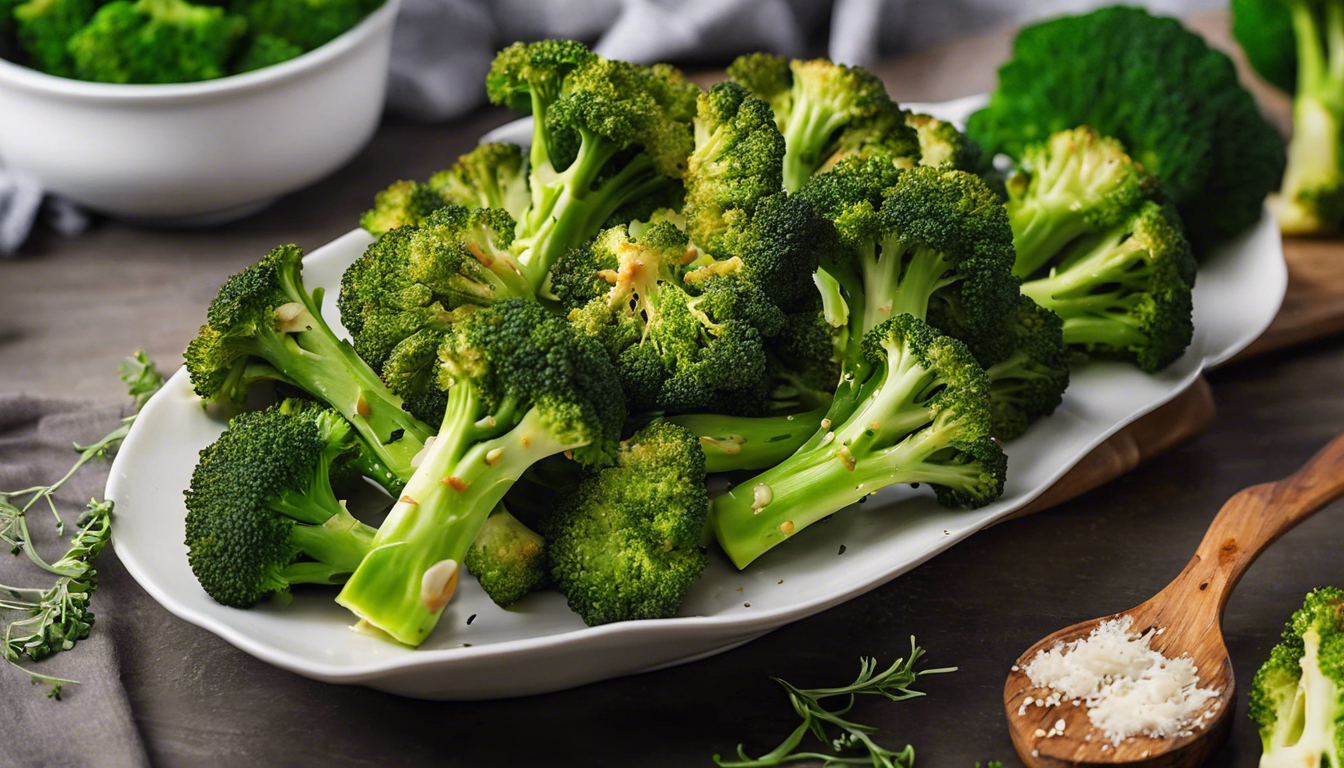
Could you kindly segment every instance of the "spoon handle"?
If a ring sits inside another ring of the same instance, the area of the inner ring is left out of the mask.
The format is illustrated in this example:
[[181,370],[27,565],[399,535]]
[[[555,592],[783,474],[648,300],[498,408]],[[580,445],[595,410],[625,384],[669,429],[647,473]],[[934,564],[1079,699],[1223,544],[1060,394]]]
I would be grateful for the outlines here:
[[1196,590],[1215,597],[1216,613],[1220,616],[1228,596],[1245,571],[1262,551],[1294,526],[1344,494],[1344,433],[1336,437],[1293,474],[1279,481],[1252,486],[1237,493],[1226,502],[1211,524],[1190,564],[1168,588],[1187,590],[1193,598]]

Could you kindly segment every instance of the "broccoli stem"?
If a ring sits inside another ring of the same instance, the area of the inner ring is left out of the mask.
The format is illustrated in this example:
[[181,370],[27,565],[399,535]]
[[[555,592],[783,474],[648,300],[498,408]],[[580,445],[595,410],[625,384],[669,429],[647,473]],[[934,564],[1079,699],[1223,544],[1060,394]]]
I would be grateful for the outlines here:
[[1296,38],[1298,62],[1298,84],[1293,107],[1293,135],[1288,148],[1287,165],[1276,212],[1285,233],[1305,234],[1335,231],[1344,225],[1344,153],[1342,149],[1344,122],[1344,9],[1337,3],[1323,3],[1314,12],[1308,2],[1288,2]]
[[535,407],[522,415],[510,430],[501,427],[517,418],[508,403],[486,418],[480,418],[482,401],[478,388],[467,379],[452,385],[441,430],[372,541],[372,548],[335,600],[365,621],[410,646],[420,645],[434,627],[449,596],[433,591],[426,582],[426,573],[434,566],[450,559],[460,567],[472,542],[505,493],[530,466],[544,457],[582,446],[557,440]]
[[1119,349],[1124,349],[1142,344],[1148,337],[1134,324],[1130,315],[1119,312],[1112,312],[1103,317],[1093,316],[1076,316],[1065,318],[1063,324],[1063,340],[1066,345],[1105,345]]
[[1144,343],[1146,336],[1137,324],[1129,305],[1140,300],[1140,295],[1123,296],[1117,291],[1092,292],[1097,286],[1118,287],[1128,284],[1143,285],[1149,267],[1142,258],[1147,252],[1131,246],[1120,235],[1108,234],[1099,238],[1096,245],[1069,259],[1046,277],[1024,283],[1020,291],[1043,307],[1053,310],[1064,320],[1064,344],[1108,344],[1120,349]]
[[564,171],[556,172],[548,162],[532,173],[534,203],[525,221],[520,223],[515,247],[521,250],[519,261],[525,275],[535,291],[540,289],[556,259],[563,253],[590,238],[622,205],[659,190],[673,182],[654,171],[652,159],[643,153],[636,155],[613,176],[597,181],[601,171],[621,150],[593,133],[581,131],[581,143],[577,157]]
[[908,249],[895,238],[890,238],[882,243],[880,256],[863,260],[863,281],[866,288],[863,334],[887,319],[902,314],[909,314],[921,320],[926,318],[930,299],[934,292],[956,281],[955,275],[947,276],[952,264],[944,254],[922,247]]
[[783,159],[783,178],[785,191],[794,192],[803,186],[820,165],[832,135],[844,125],[848,118],[846,113],[811,95],[795,93],[794,102],[787,119],[784,134],[786,152]]
[[403,410],[400,399],[387,390],[380,379],[357,354],[352,346],[335,335],[321,314],[322,289],[316,289],[310,294],[302,288],[297,265],[295,269],[280,270],[280,278],[287,294],[306,308],[305,328],[292,334],[277,330],[257,334],[258,355],[271,364],[286,380],[328,403],[351,423],[390,475],[375,478],[384,483],[411,475],[411,462],[432,432],[427,426]]
[[797,414],[761,417],[728,416],[715,414],[690,414],[671,417],[666,420],[686,428],[698,437],[706,460],[706,471],[711,473],[744,470],[766,469],[780,463],[792,455],[816,433],[828,409],[820,408]]

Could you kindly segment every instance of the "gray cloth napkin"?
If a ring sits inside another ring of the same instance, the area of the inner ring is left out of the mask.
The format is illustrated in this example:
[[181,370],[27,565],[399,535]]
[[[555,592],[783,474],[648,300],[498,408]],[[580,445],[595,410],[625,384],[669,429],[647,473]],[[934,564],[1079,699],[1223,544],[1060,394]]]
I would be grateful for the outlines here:
[[[46,697],[45,688],[31,685],[26,675],[0,662],[0,734],[0,766],[71,768],[78,766],[141,768],[150,764],[121,681],[122,648],[136,637],[131,627],[118,618],[133,615],[127,603],[150,599],[133,585],[108,546],[95,563],[101,580],[92,602],[95,619],[91,635],[72,649],[33,666],[40,673],[80,681],[79,685],[64,686],[61,701]],[[0,396],[0,487],[8,490],[50,483],[66,472],[76,457],[72,442],[90,443],[115,428],[122,413],[119,407],[98,407],[52,399],[10,394]],[[64,486],[57,499],[69,533],[90,497],[102,497],[109,462],[94,459]],[[55,578],[34,567],[25,556],[0,551],[0,583],[29,587],[49,586]],[[66,548],[56,537],[53,518],[46,508],[35,508],[28,514],[30,527],[44,556],[51,561]]]

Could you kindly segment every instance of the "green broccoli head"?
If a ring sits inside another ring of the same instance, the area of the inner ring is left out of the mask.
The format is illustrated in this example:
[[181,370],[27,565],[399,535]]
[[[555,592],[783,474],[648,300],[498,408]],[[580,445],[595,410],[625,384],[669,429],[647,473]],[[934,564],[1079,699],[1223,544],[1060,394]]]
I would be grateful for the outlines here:
[[1295,92],[1298,67],[1292,17],[1288,3],[1283,0],[1233,0],[1230,4],[1232,15],[1232,31],[1247,59],[1263,78],[1286,93],[1291,94]]
[[504,48],[493,61],[486,80],[487,94],[491,102],[516,111],[532,113],[544,119],[545,110],[558,96],[565,77],[577,67],[596,58],[582,43],[570,40],[545,40],[531,43],[518,42]]
[[178,83],[212,79],[230,74],[229,63],[248,26],[248,20],[217,6],[191,4],[183,0],[117,0],[100,8],[87,25],[70,38],[68,48],[78,79],[115,83]]
[[999,70],[1000,82],[987,107],[969,118],[968,133],[992,154],[1002,152],[1014,157],[1058,131],[1085,124],[1122,142],[1144,169],[1158,177],[1164,190],[1177,205],[1194,242],[1200,249],[1243,231],[1260,218],[1265,194],[1274,187],[1284,169],[1285,157],[1281,138],[1260,114],[1251,95],[1242,88],[1231,60],[1174,19],[1151,16],[1142,9],[1116,6],[1079,16],[1058,18],[1022,29],[1015,42],[1012,59]]
[[516,219],[525,216],[531,201],[521,148],[514,144],[486,143],[461,156],[453,168],[433,174],[427,181],[428,187],[438,193],[443,200],[470,208],[494,208],[503,209]]
[[919,162],[924,165],[961,170],[979,175],[985,171],[987,160],[980,146],[968,136],[960,131],[952,124],[924,114],[907,113],[905,117],[906,124],[915,131],[920,151]]
[[1192,294],[1196,265],[1173,208],[1150,201],[1144,204],[1130,219],[1093,235],[1085,236],[1066,248],[1047,276],[1023,283],[1021,292],[1062,317],[1064,343],[1090,352],[1129,358],[1145,371],[1156,372],[1180,357],[1192,339]]
[[787,459],[714,499],[710,518],[719,542],[739,569],[809,525],[882,488],[895,484],[926,483],[932,486],[941,505],[981,507],[1002,495],[1007,460],[992,434],[989,378],[966,346],[907,313],[882,322],[862,338],[861,349],[867,365],[862,378],[852,378],[841,385],[853,391],[847,396],[837,395],[815,435]]
[[[925,320],[968,344],[980,360],[995,361],[1007,353],[1009,319],[1017,302],[1017,283],[1010,273],[1014,256],[1010,227],[1002,204],[978,177],[962,171],[925,166],[899,172],[878,157],[842,160],[831,172],[814,177],[800,194],[833,219],[841,246],[822,255],[822,267],[839,284],[848,316],[850,345],[857,344],[864,334],[888,318],[905,313]],[[858,356],[852,349],[846,356],[856,362]]]
[[624,442],[613,466],[592,474],[562,500],[546,519],[547,551],[551,575],[560,591],[566,595],[570,607],[590,626],[620,621],[673,617],[691,587],[701,574],[708,560],[698,545],[709,505],[705,487],[705,459],[697,438],[684,428],[666,422],[646,426]]
[[913,116],[894,102],[887,101],[880,104],[874,112],[853,121],[843,129],[835,143],[835,149],[817,171],[826,172],[844,158],[856,155],[861,157],[879,153],[889,157],[894,167],[901,169],[908,169],[922,162],[921,137],[911,120]]
[[[100,4],[97,0],[29,0],[0,5],[0,16],[6,11],[12,12],[14,28],[19,46],[26,54],[26,61],[38,69],[49,74],[68,77],[74,75],[74,63],[69,50],[70,39],[87,24]],[[4,25],[0,23],[0,32],[4,32]]]
[[1115,139],[1101,136],[1089,127],[1084,126],[1055,133],[1043,142],[1026,147],[1021,153],[1022,170],[1007,181],[1007,205],[1017,256],[1014,273],[1024,278],[1031,277],[1045,268],[1064,246],[1083,234],[1112,226],[1128,218],[1140,203],[1157,195],[1155,183]]
[[1344,764],[1344,591],[1324,586],[1309,593],[1284,630],[1282,642],[1271,651],[1270,657],[1255,675],[1251,690],[1248,716],[1258,724],[1263,748],[1261,765],[1291,765],[1332,766]]
[[375,530],[355,520],[335,497],[329,478],[334,466],[348,460],[361,449],[355,432],[338,413],[311,402],[287,400],[265,410],[237,415],[218,440],[202,450],[186,493],[186,540],[189,564],[201,585],[214,600],[233,607],[249,607],[268,594],[287,591],[292,583],[338,584],[346,580],[367,553]]
[[529,593],[541,589],[549,583],[546,560],[545,541],[542,536],[531,530],[509,512],[501,502],[489,517],[467,551],[464,563],[469,572],[475,576],[486,593],[500,607],[507,608]]
[[257,70],[287,61],[303,54],[304,50],[299,46],[285,39],[270,34],[259,34],[252,37],[246,44],[232,67],[232,73],[242,73]]
[[866,121],[891,106],[882,82],[868,70],[834,63],[824,59],[786,61],[778,57],[758,53],[741,57],[728,67],[728,76],[771,105],[784,138],[786,149],[783,164],[784,188],[789,191],[798,190],[837,150],[841,133],[849,124]]
[[707,291],[684,284],[679,271],[688,254],[688,239],[669,221],[648,225],[637,239],[624,226],[606,230],[585,249],[575,250],[560,260],[553,272],[553,289],[568,309],[572,325],[601,343],[614,361],[632,411],[752,411],[760,408],[766,393],[765,361],[761,335],[751,318],[760,313],[759,296],[745,292],[736,281],[713,282]]
[[1008,356],[985,370],[991,382],[991,401],[993,433],[998,440],[1009,440],[1020,435],[1037,418],[1052,413],[1060,403],[1069,381],[1069,368],[1063,337],[1063,322],[1056,313],[1037,304],[1024,294],[1019,300],[1013,323],[1012,350]]
[[501,209],[470,209],[450,204],[429,214],[416,226],[400,227],[382,236],[343,275],[338,304],[342,321],[351,335],[356,352],[371,366],[380,372],[395,346],[419,329],[442,324],[451,309],[466,304],[487,304],[514,297],[532,298],[534,294],[510,250],[514,226],[512,218]]
[[448,205],[449,201],[440,189],[425,183],[408,180],[399,180],[375,195],[373,207],[361,215],[360,226],[375,236],[381,236],[398,227],[418,225],[433,212]]
[[307,51],[318,47],[341,35],[382,4],[383,0],[233,0],[231,9],[247,18],[252,32],[272,35],[289,41]]
[[783,138],[775,124],[773,113],[765,102],[751,97],[746,88],[729,81],[719,83],[699,96],[695,130],[695,149],[689,157],[686,178],[685,213],[688,233],[700,248],[715,256],[723,256],[740,230],[746,228],[760,203],[769,196],[778,194],[782,186]]

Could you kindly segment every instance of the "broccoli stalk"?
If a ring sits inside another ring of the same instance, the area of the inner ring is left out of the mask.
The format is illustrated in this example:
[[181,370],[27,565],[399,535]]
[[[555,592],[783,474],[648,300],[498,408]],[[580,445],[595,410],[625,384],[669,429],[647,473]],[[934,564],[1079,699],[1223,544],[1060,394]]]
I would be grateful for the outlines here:
[[1002,492],[1006,459],[990,435],[989,380],[963,343],[942,335],[915,317],[901,315],[885,322],[865,336],[862,349],[869,368],[864,379],[852,381],[853,397],[837,400],[819,432],[787,460],[740,484],[713,502],[711,519],[718,541],[739,569],[807,526],[884,487],[904,483],[931,483],[943,505],[978,506],[994,501]]
[[543,458],[564,453],[583,463],[601,463],[611,456],[624,414],[624,404],[609,360],[599,346],[532,301],[512,300],[467,313],[445,330],[438,356],[442,367],[435,383],[423,376],[402,379],[410,386],[446,388],[447,401],[439,434],[426,450],[398,501],[376,534],[370,552],[336,598],[364,621],[408,645],[419,645],[430,632],[455,589],[458,568],[494,508],[524,471]]
[[1344,591],[1326,586],[1310,592],[1283,632],[1283,642],[1273,649],[1269,658],[1257,673],[1252,684],[1249,715],[1259,726],[1263,749],[1260,765],[1264,768],[1288,768],[1298,766],[1344,767]]
[[401,399],[389,392],[378,376],[363,362],[348,343],[336,337],[321,315],[322,289],[308,292],[302,284],[301,250],[294,246],[281,246],[254,265],[228,279],[207,311],[207,323],[185,351],[186,365],[196,392],[207,401],[241,401],[251,379],[270,378],[293,385],[329,404],[351,423],[382,468],[375,479],[388,486],[411,474],[411,462],[433,430],[403,410]]
[[759,417],[749,417],[713,414],[687,414],[668,417],[667,421],[685,428],[698,437],[705,456],[706,471],[712,473],[742,470],[762,470],[779,464],[801,448],[817,431],[828,409],[824,407],[794,414]]
[[1344,5],[1330,0],[1284,0],[1289,8],[1296,41],[1297,63],[1297,82],[1293,106],[1293,136],[1288,146],[1287,165],[1275,210],[1284,233],[1309,234],[1335,232],[1344,226]]

